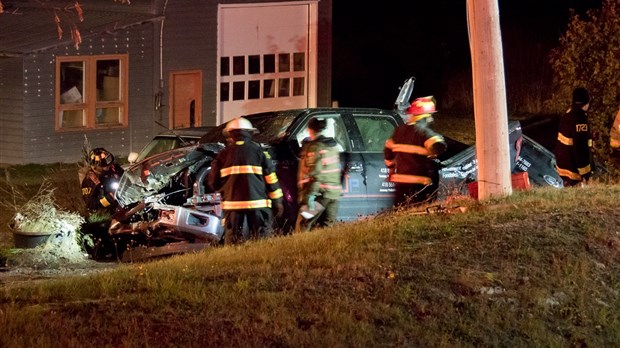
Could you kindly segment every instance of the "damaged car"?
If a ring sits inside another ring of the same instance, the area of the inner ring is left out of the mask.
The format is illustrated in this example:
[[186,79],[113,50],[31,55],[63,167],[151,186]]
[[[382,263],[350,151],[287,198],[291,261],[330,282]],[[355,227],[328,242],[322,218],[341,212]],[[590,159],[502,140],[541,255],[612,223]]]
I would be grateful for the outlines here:
[[[264,112],[245,116],[259,132],[252,139],[261,144],[274,161],[276,172],[284,194],[284,215],[275,221],[276,229],[285,233],[294,227],[298,209],[297,200],[297,173],[300,151],[304,140],[308,137],[307,124],[313,117],[327,120],[326,135],[334,138],[339,145],[342,168],[341,176],[343,189],[338,217],[339,221],[351,221],[366,216],[371,216],[392,208],[394,185],[388,181],[388,170],[384,162],[384,145],[397,126],[403,124],[402,112],[408,107],[414,79],[408,79],[402,87],[393,110],[366,108],[310,108]],[[115,217],[107,232],[109,237],[129,247],[138,245],[161,246],[179,242],[211,245],[221,243],[223,234],[220,194],[209,190],[206,184],[206,178],[211,168],[211,162],[226,143],[223,124],[201,136],[198,143],[157,154],[130,166],[121,177],[116,197],[122,209]],[[554,155],[523,134],[519,122],[511,122],[509,137],[512,173],[527,172],[532,185],[561,187],[561,181],[554,170]],[[476,148],[446,137],[449,150],[438,159],[441,167],[439,199],[444,200],[451,196],[469,194],[467,185],[477,180]]]

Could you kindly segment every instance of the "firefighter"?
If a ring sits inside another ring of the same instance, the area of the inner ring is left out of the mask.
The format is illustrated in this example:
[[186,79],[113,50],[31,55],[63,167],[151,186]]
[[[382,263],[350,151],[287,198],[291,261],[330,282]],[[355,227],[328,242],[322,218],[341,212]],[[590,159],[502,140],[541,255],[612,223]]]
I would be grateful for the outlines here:
[[340,197],[342,192],[341,181],[341,169],[339,145],[332,137],[327,137],[321,133],[328,127],[325,119],[312,118],[308,124],[309,141],[305,142],[302,148],[298,171],[298,202],[301,207],[296,222],[295,232],[308,231],[315,226],[324,227],[333,225],[336,221]]
[[104,212],[113,215],[118,208],[118,204],[115,198],[115,194],[120,179],[123,173],[123,169],[115,160],[114,156],[104,148],[95,148],[88,153],[88,161],[90,167],[81,184],[82,195],[87,209],[89,213]]
[[435,159],[447,150],[447,145],[443,137],[430,128],[433,118],[432,114],[436,113],[436,100],[431,96],[415,99],[406,112],[408,118],[406,124],[401,125],[394,130],[392,137],[385,142],[384,157],[389,175],[389,180],[395,184],[395,190],[394,205],[398,207],[405,204],[418,204],[436,199],[439,179],[439,165]]
[[590,98],[588,91],[584,87],[574,88],[572,99],[572,105],[566,113],[560,117],[559,121],[556,145],[554,151],[556,159],[556,168],[559,175],[563,180],[564,186],[567,187],[586,184],[593,172],[593,165],[592,146],[593,146],[587,112],[589,108]]
[[620,109],[619,109],[612,126],[610,130],[610,146],[612,150],[612,151],[616,152],[616,154],[620,153]]
[[[269,237],[272,233],[272,211],[278,218],[283,212],[282,193],[271,157],[260,145],[252,140],[252,134],[257,131],[248,119],[241,117],[228,121],[223,132],[230,141],[225,149],[221,151],[213,161],[208,178],[208,183],[212,190],[222,193],[222,209],[224,213],[224,244],[230,244],[241,243],[245,238]],[[248,227],[249,236],[244,236],[244,224]]]

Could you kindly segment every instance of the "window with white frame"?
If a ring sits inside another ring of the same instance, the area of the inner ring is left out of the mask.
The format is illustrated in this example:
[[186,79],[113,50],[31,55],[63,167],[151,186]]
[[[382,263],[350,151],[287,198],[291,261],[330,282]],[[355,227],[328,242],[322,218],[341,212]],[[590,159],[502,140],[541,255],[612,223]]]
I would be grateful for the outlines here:
[[56,57],[56,130],[69,130],[91,128],[123,127],[127,125],[127,104],[128,100],[127,79],[128,75],[127,60],[127,55],[105,55],[97,56]]

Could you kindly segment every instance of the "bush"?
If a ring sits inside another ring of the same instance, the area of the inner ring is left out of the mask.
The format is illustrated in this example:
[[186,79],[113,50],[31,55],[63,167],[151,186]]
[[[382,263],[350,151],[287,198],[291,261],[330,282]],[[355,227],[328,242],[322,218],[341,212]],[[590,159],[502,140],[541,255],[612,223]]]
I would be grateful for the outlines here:
[[571,99],[572,90],[576,87],[582,86],[588,88],[592,99],[589,111],[590,122],[594,144],[594,153],[597,161],[604,164],[610,171],[617,173],[619,168],[611,159],[611,150],[609,146],[609,131],[617,111],[620,106],[620,2],[616,0],[604,0],[601,8],[589,10],[586,15],[582,17],[572,12],[570,21],[566,31],[560,40],[560,45],[551,51],[550,58],[553,74],[553,95],[545,104],[549,112],[558,113],[564,113]]

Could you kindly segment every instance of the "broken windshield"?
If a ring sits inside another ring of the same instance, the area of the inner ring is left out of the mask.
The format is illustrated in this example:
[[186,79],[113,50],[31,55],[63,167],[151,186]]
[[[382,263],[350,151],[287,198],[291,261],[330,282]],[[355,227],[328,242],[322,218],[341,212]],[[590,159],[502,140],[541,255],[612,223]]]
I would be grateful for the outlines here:
[[[253,140],[260,143],[269,144],[283,136],[295,118],[297,113],[266,112],[268,113],[257,114],[246,117],[259,132],[253,135]],[[199,142],[202,143],[220,143],[225,144],[226,139],[222,132],[226,124],[222,124],[213,131],[209,132],[202,137]]]

